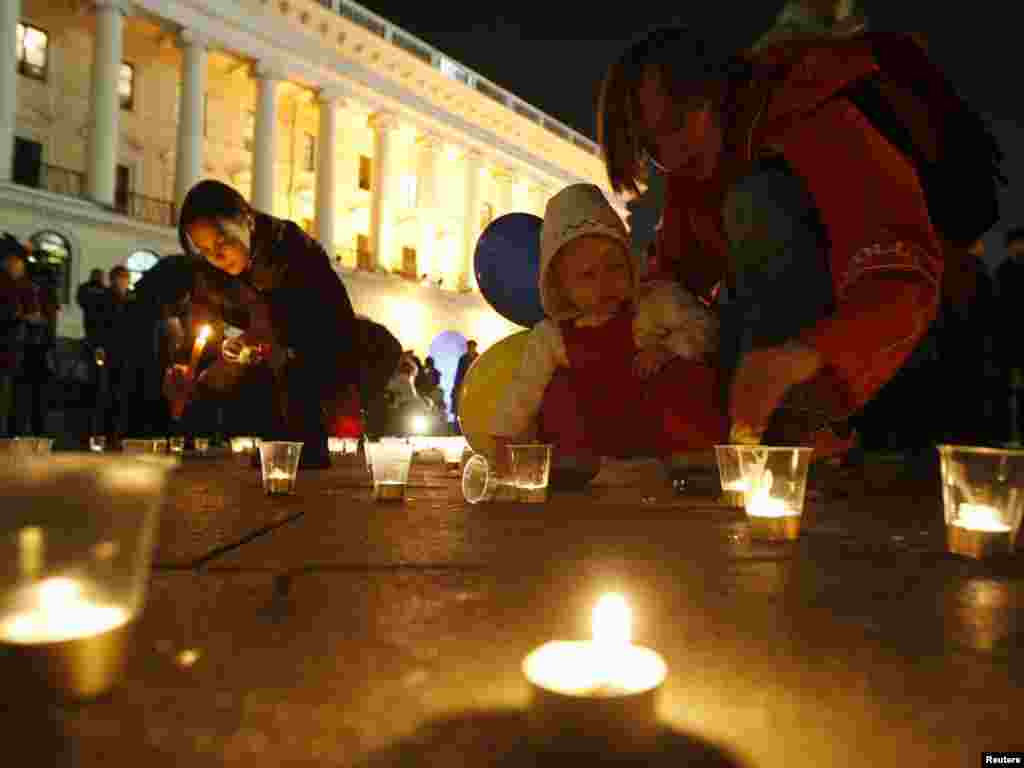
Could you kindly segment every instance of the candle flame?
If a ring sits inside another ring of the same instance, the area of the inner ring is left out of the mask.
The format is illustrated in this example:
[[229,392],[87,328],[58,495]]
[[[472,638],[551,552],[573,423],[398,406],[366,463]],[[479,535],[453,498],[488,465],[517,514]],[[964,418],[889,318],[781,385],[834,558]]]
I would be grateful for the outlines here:
[[203,325],[200,329],[197,338],[197,342],[200,346],[205,345],[208,339],[212,332],[212,328],[208,325]]
[[624,597],[616,593],[609,593],[604,595],[599,599],[592,612],[592,628],[593,640],[595,644],[603,647],[614,647],[627,646],[631,644],[631,611]]

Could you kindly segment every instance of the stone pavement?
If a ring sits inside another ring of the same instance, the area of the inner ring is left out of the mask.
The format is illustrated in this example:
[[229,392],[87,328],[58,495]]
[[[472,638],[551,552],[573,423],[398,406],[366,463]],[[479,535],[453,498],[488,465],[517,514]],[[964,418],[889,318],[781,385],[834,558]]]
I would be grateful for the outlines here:
[[670,669],[659,708],[665,729],[658,753],[641,761],[648,766],[963,766],[979,764],[982,749],[1024,750],[1017,715],[1024,703],[1024,558],[978,563],[946,556],[937,477],[914,477],[899,463],[872,462],[850,473],[821,469],[799,543],[770,545],[750,541],[742,514],[709,498],[676,496],[656,462],[614,462],[586,492],[554,494],[546,505],[463,503],[455,475],[440,465],[415,465],[405,505],[373,504],[362,460],[351,457],[326,472],[301,472],[296,497],[272,500],[261,493],[258,472],[225,459],[185,459],[166,504],[145,613],[138,622],[125,678],[113,694],[80,707],[31,709],[10,692],[1,725],[34,755],[11,765],[113,766],[434,766],[445,768],[548,765],[526,742],[524,715],[529,693],[519,665],[531,649],[548,640],[586,638],[593,601],[605,590],[623,591],[633,607],[635,640],[661,652]]

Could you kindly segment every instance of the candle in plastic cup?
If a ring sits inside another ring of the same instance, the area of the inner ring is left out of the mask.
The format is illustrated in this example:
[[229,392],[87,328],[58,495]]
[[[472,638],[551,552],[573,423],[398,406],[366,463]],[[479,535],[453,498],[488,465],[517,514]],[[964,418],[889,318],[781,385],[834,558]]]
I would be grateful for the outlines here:
[[101,453],[105,451],[106,445],[106,437],[102,435],[95,435],[90,437],[90,444],[89,442],[90,451],[97,453]]
[[512,481],[518,490],[519,501],[526,503],[542,503],[546,501],[551,459],[552,446],[548,444],[522,444],[520,445],[509,445]]
[[98,696],[117,682],[125,655],[131,622],[142,608],[155,534],[166,478],[175,463],[167,458],[77,454],[25,460],[17,467],[0,465],[0,494],[8,505],[0,522],[0,561],[10,564],[0,574],[0,677],[21,695],[43,695],[77,699]]
[[297,471],[303,443],[299,442],[271,441],[260,441],[259,448],[263,480],[265,492],[269,495],[288,495],[294,493],[296,482]]
[[373,483],[373,498],[377,501],[404,501],[409,471],[412,459],[413,447],[408,441],[367,441],[366,445]]
[[941,445],[939,449],[948,550],[953,554],[979,559],[1012,553],[1024,509],[1024,497],[1020,490],[1024,483],[1024,451],[981,447]]
[[184,454],[184,449],[185,441],[184,437],[171,437],[168,442],[169,450],[172,454]]
[[209,447],[209,439],[207,438],[196,437],[194,440],[195,450],[197,453],[204,454],[208,451]]

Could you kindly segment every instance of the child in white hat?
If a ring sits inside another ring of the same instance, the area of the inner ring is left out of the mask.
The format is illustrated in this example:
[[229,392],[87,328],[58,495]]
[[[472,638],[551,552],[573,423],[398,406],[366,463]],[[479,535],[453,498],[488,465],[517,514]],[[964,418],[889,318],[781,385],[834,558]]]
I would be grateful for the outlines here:
[[520,369],[496,411],[490,434],[496,439],[498,468],[507,467],[506,444],[532,439],[553,443],[553,472],[560,467],[585,471],[597,468],[601,457],[665,457],[676,452],[706,449],[726,439],[727,425],[717,394],[717,372],[709,363],[717,348],[717,318],[676,283],[665,281],[640,283],[640,261],[632,256],[625,225],[596,185],[576,184],[563,189],[548,202],[541,232],[540,295],[546,318],[531,330]]

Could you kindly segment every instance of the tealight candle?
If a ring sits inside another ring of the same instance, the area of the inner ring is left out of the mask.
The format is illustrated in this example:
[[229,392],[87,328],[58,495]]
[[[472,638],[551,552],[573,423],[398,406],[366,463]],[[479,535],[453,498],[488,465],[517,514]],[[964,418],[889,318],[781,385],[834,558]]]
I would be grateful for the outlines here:
[[631,644],[631,614],[625,600],[619,595],[609,594],[599,600],[592,613],[592,640],[583,642],[559,641],[542,645],[527,656],[522,669],[530,684],[532,695],[530,721],[535,737],[544,742],[579,742],[618,752],[643,752],[653,747],[657,737],[656,698],[667,674],[667,665],[654,650]]
[[745,494],[749,491],[749,483],[745,480],[739,480],[722,484],[722,490],[721,501],[728,506],[742,508],[744,505]]
[[292,493],[294,489],[295,480],[295,476],[282,469],[276,468],[268,472],[265,480],[266,492],[270,495],[286,495]]
[[771,541],[784,540],[796,540],[799,536],[801,515],[799,511],[792,508],[782,499],[771,496],[772,472],[766,469],[756,489],[746,495],[745,506],[752,538]]
[[118,676],[123,659],[129,616],[123,607],[91,599],[87,584],[71,578],[55,577],[29,583],[12,597],[13,612],[0,616],[0,642],[17,661],[17,666],[26,674],[46,681],[52,689],[65,691],[77,698],[90,698],[107,690]]
[[1012,548],[1012,527],[1004,522],[1000,513],[996,508],[983,504],[963,502],[958,505],[956,518],[947,525],[947,542],[950,553],[981,559],[995,553],[1008,553]]

